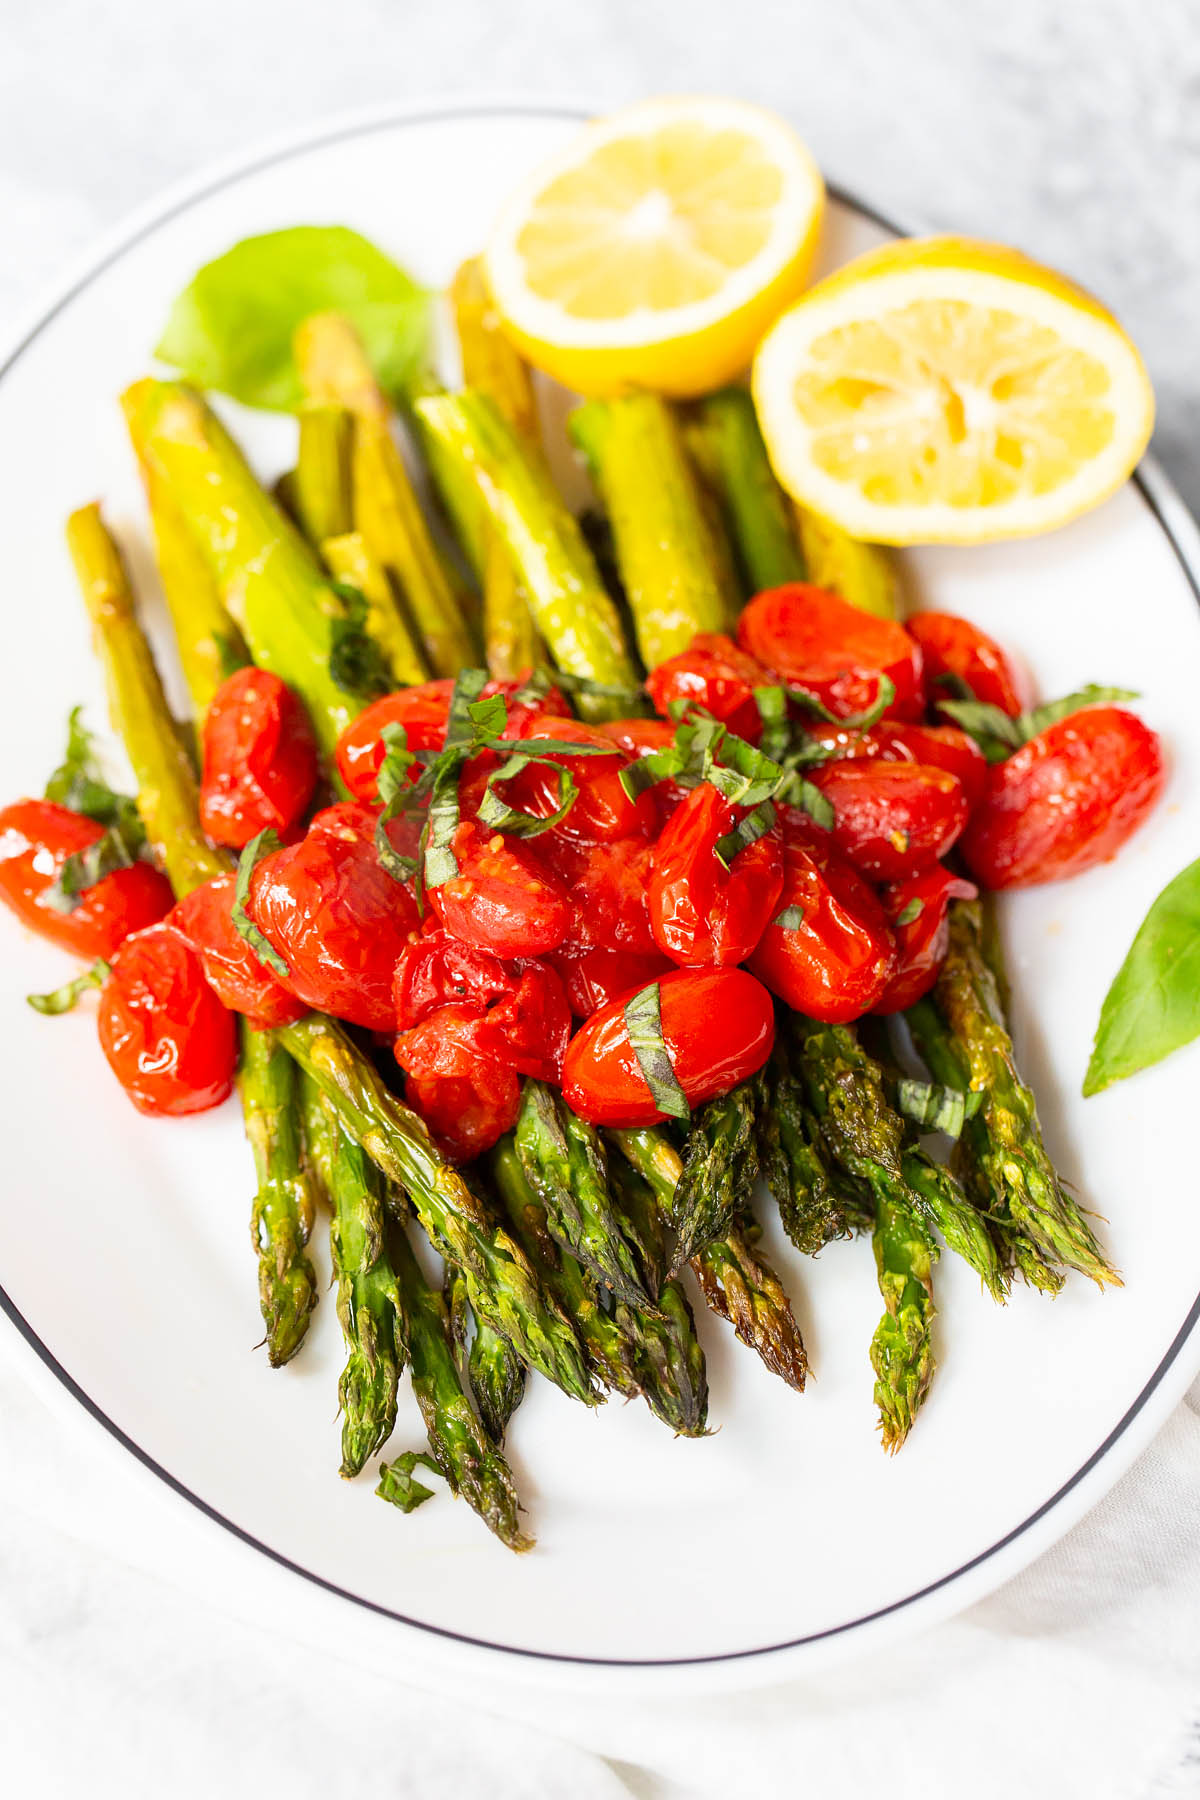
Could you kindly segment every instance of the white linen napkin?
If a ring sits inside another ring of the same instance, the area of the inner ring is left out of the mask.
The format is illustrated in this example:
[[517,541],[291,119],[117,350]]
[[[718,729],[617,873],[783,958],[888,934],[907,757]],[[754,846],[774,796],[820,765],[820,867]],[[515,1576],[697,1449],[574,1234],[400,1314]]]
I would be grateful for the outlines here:
[[358,1661],[352,1612],[338,1641],[316,1651],[263,1622],[254,1626],[163,1577],[166,1569],[188,1583],[192,1511],[97,1444],[90,1427],[49,1410],[26,1383],[25,1351],[0,1330],[0,1742],[4,1792],[40,1800],[77,1793],[204,1800],[287,1794],[290,1800],[360,1800],[364,1792],[407,1800],[623,1800],[711,1800],[805,1792],[822,1800],[855,1800],[885,1789],[890,1800],[1010,1800],[1013,1793],[1109,1800],[1171,1800],[1200,1793],[1200,1383],[1108,1500],[1026,1573],[958,1619],[856,1663],[760,1692],[674,1701],[604,1700],[500,1680],[452,1695],[396,1682]]

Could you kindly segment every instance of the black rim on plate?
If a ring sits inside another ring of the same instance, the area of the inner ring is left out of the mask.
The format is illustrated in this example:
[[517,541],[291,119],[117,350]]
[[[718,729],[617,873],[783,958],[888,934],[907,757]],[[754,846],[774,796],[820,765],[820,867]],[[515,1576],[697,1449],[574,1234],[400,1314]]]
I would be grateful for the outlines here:
[[[794,1638],[742,1650],[687,1657],[637,1658],[599,1657],[531,1649],[455,1631],[409,1616],[343,1587],[286,1556],[234,1522],[175,1477],[115,1423],[67,1371],[0,1284],[0,1309],[64,1389],[125,1449],[172,1490],[243,1543],[330,1594],[416,1630],[473,1647],[536,1661],[620,1668],[676,1667],[741,1661],[836,1638],[897,1613],[956,1582],[1022,1537],[1084,1480],[1138,1417],[1174,1362],[1200,1317],[1200,1294],[1154,1373],[1116,1426],[1077,1471],[1037,1509],[987,1549],[911,1594],[843,1623]],[[122,237],[43,313],[0,367],[1,382],[48,326],[114,263],[165,224],[225,188],[280,163],[342,141],[410,125],[493,116],[532,116],[576,122],[587,118],[583,108],[516,102],[438,105],[342,124],[251,158],[191,191]],[[1196,599],[1200,604],[1200,582],[1143,474],[1137,469],[1131,479],[1147,508],[1166,537]],[[837,185],[828,184],[831,198],[893,235],[904,235],[894,221]]]

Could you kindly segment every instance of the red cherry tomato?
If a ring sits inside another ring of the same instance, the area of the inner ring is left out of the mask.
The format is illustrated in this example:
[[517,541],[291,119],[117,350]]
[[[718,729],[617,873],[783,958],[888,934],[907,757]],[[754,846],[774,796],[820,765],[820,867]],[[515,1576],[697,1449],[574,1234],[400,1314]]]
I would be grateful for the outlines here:
[[997,642],[961,617],[937,611],[918,612],[906,621],[907,632],[920,646],[923,653],[926,697],[931,708],[941,700],[955,697],[950,687],[937,678],[950,674],[967,682],[976,700],[996,706],[1012,717],[1023,711],[1022,682]]
[[962,834],[968,815],[966,800],[959,782],[943,770],[912,763],[887,762],[873,758],[828,763],[810,772],[810,778],[834,807],[833,841],[838,850],[866,874],[885,880],[900,880],[937,861]]
[[479,1046],[521,1073],[546,1081],[558,1082],[571,1029],[571,1012],[563,983],[557,972],[546,963],[535,961],[528,963],[515,979],[510,992],[489,1008],[478,1035]]
[[842,756],[857,760],[874,757],[887,761],[915,763],[944,770],[960,782],[970,810],[979,799],[986,785],[988,765],[975,740],[955,726],[930,725],[884,720],[863,733],[855,734],[827,726],[810,734],[819,742],[836,744]]
[[578,844],[564,839],[555,831],[531,841],[536,854],[572,899],[569,929],[562,946],[565,952],[574,953],[600,945],[648,955],[655,952],[647,898],[654,847],[646,840],[629,838],[602,844]]
[[[756,1072],[768,1058],[774,1041],[774,1008],[765,987],[742,969],[678,969],[658,981],[663,1042],[678,1084],[692,1107],[723,1093]],[[588,1019],[570,1041],[563,1069],[562,1093],[575,1112],[596,1124],[632,1128],[658,1123],[666,1116],[658,1110],[632,1047],[623,1009],[631,994],[617,996]]]
[[29,798],[0,809],[0,897],[28,927],[84,959],[111,958],[127,936],[163,918],[174,902],[167,878],[143,861],[110,873],[85,891],[72,912],[62,914],[41,901],[47,890],[55,883],[68,857],[87,848],[105,834],[103,826],[54,802]]
[[769,685],[773,679],[763,666],[728,637],[717,634],[698,634],[686,651],[657,666],[646,679],[646,690],[657,712],[665,718],[673,702],[691,701],[727,725],[733,733],[757,744],[763,726],[753,692],[755,687]]
[[[596,727],[620,745],[631,758],[638,758],[673,747],[675,740],[676,725],[672,720],[654,718],[612,721],[602,723]],[[673,810],[686,796],[688,790],[668,777],[664,777],[649,790],[653,796],[660,824],[665,822]]]
[[786,910],[798,909],[799,923],[768,923],[748,967],[792,1008],[824,1022],[846,1023],[872,1010],[891,979],[896,965],[895,942],[878,898],[864,877],[833,848],[827,836],[802,815],[785,808],[782,822],[784,834],[784,883],[776,919]]
[[489,833],[472,821],[463,821],[457,829],[452,843],[460,874],[426,892],[428,900],[444,929],[454,937],[504,958],[538,956],[564,942],[571,924],[571,908],[560,884],[519,840]]
[[746,809],[737,809],[708,782],[698,785],[677,809],[653,849],[648,909],[655,943],[673,961],[686,965],[728,965],[747,959],[776,910],[783,883],[783,861],[780,835],[777,828],[736,852],[727,868],[716,854],[716,846]]
[[[342,734],[336,749],[337,768],[347,789],[356,799],[373,800],[376,796],[378,772],[386,754],[381,732],[391,723],[404,727],[408,749],[440,751],[444,744],[454,683],[450,678],[429,681],[383,696],[366,707]],[[516,738],[527,720],[546,715],[567,715],[570,709],[560,691],[553,689],[533,703],[514,706],[510,697],[520,689],[520,682],[492,682],[485,684],[480,698],[502,693],[509,702],[505,738]]]
[[305,1003],[372,1030],[391,1031],[395,1023],[392,992],[393,970],[403,947],[420,922],[414,895],[382,869],[371,843],[363,838],[361,816],[356,809],[339,821],[340,807],[321,813],[305,838],[262,859],[251,876],[248,913],[289,967],[291,990]]
[[971,874],[989,888],[1023,887],[1072,876],[1112,857],[1153,810],[1166,780],[1159,736],[1132,713],[1113,706],[1094,706],[1057,721],[989,771],[988,786],[961,844]]
[[[952,898],[974,899],[979,891],[972,883],[937,864],[917,875],[884,887],[881,899],[896,939],[898,955],[897,971],[872,1010],[881,1014],[896,1013],[912,1005],[933,987],[949,946],[948,904]],[[916,916],[902,922],[904,913],[917,906]]]
[[234,1020],[207,982],[200,959],[181,931],[162,921],[128,938],[118,951],[99,997],[98,1027],[101,1046],[112,1070],[139,1111],[151,1115],[181,1115],[205,1110],[222,1102],[232,1090],[236,1060]]
[[486,1036],[486,1018],[475,1007],[450,1005],[442,1008],[395,1040],[395,1057],[407,1074],[406,1093],[410,1104],[423,1118],[447,1155],[457,1161],[467,1161],[491,1147],[516,1121],[520,1103],[520,1082],[513,1068],[480,1042],[481,1033]]
[[316,748],[310,724],[301,700],[276,675],[253,667],[236,671],[220,686],[208,709],[203,729],[203,778],[200,791],[200,811],[203,828],[214,841],[240,849],[261,830],[271,828],[284,835],[300,822],[313,794],[318,774]]
[[212,879],[188,894],[172,911],[169,922],[180,930],[199,955],[207,979],[224,1006],[247,1017],[260,1028],[286,1025],[301,1018],[308,1008],[287,989],[238,932],[231,917],[236,891],[236,877],[232,873]]
[[672,970],[676,966],[660,953],[639,953],[622,949],[599,946],[575,954],[557,953],[553,960],[563,981],[571,1011],[579,1018],[586,1018],[617,996],[643,987]]
[[[532,744],[547,738],[599,747],[612,753],[605,755],[556,755],[554,760],[568,770],[578,786],[577,798],[557,830],[565,837],[588,842],[606,842],[631,836],[645,836],[655,827],[656,804],[648,792],[631,801],[620,782],[620,772],[631,759],[604,732],[574,719],[532,719],[522,726],[522,742]],[[512,805],[541,819],[550,816],[559,804],[558,779],[550,765],[535,762],[507,784],[506,796]]]
[[448,1004],[468,1004],[484,1009],[510,991],[513,982],[505,963],[494,954],[458,941],[427,921],[425,931],[405,944],[395,964],[393,994],[397,1030],[405,1033],[438,1009]]
[[895,685],[895,697],[887,711],[896,717],[919,719],[923,710],[921,650],[900,625],[863,612],[833,594],[799,582],[761,593],[743,610],[738,627],[739,644],[781,680],[810,690],[839,718],[868,710],[877,698],[879,674],[886,674]]

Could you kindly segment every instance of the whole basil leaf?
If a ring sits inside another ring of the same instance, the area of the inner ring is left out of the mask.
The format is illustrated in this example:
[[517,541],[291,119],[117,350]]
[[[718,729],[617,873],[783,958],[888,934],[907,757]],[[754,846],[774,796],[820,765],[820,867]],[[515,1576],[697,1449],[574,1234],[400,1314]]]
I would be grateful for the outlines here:
[[303,396],[292,353],[293,335],[303,320],[315,312],[342,312],[357,329],[381,388],[395,396],[425,353],[431,296],[370,241],[344,226],[299,226],[244,239],[200,269],[173,304],[156,355],[202,387],[219,390],[250,406],[282,411],[297,411]]
[[1200,858],[1175,877],[1153,902],[1103,1003],[1093,1049],[1083,1085],[1084,1096],[1091,1096],[1157,1062],[1200,1035]]

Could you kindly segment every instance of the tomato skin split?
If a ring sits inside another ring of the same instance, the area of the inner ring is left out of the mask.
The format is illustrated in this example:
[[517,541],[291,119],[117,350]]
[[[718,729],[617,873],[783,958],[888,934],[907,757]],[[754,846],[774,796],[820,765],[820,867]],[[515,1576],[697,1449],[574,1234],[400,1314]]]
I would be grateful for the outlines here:
[[782,837],[776,828],[739,850],[728,868],[717,858],[716,847],[747,809],[735,807],[707,782],[696,787],[676,810],[653,848],[649,889],[649,913],[655,944],[678,965],[734,965],[749,957],[776,909],[783,885]]
[[923,715],[922,650],[899,624],[863,612],[831,593],[802,582],[762,592],[744,610],[738,624],[738,644],[772,672],[774,680],[808,689],[839,719],[867,711],[877,700],[880,674],[888,676],[896,690],[887,715],[917,721]]
[[181,932],[165,920],[129,937],[121,947],[99,995],[98,1032],[104,1056],[136,1108],[148,1116],[180,1116],[209,1109],[221,1103],[232,1090],[236,1063],[236,1038],[232,1014],[221,1004],[206,979],[199,956]]
[[58,912],[40,900],[57,880],[68,857],[89,848],[104,835],[104,826],[55,802],[27,798],[0,809],[0,897],[25,925],[55,944],[83,958],[110,960],[126,938],[163,918],[173,905],[173,894],[165,876],[145,861],[112,871],[79,896],[78,903],[70,913]]
[[520,1083],[516,1072],[488,1048],[485,1035],[486,1016],[478,1007],[467,1005],[445,1006],[396,1039],[394,1049],[397,1060],[407,1074],[406,1093],[410,1104],[423,1118],[445,1153],[454,1161],[467,1161],[491,1147],[516,1121],[520,1100]]
[[1112,858],[1155,808],[1166,780],[1162,746],[1157,734],[1129,710],[1105,705],[1085,708],[1053,723],[1005,760],[990,767],[987,788],[961,843],[962,854],[972,875],[983,886],[994,889],[1025,887],[1072,876]]
[[[662,1037],[679,1086],[692,1107],[727,1091],[759,1070],[769,1055],[774,1041],[775,1020],[771,997],[759,981],[742,969],[678,969],[658,980]],[[598,1125],[633,1128],[661,1122],[665,1116],[656,1106],[633,1049],[623,1010],[632,993],[615,996],[588,1020],[571,1039],[564,1062],[562,1088],[565,1100],[580,1116]]]
[[313,732],[302,702],[278,676],[254,667],[237,670],[219,687],[207,711],[202,734],[203,776],[200,792],[200,821],[212,841],[240,850],[261,830],[272,829],[285,837],[300,823],[312,798],[319,773]]

